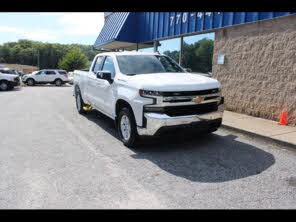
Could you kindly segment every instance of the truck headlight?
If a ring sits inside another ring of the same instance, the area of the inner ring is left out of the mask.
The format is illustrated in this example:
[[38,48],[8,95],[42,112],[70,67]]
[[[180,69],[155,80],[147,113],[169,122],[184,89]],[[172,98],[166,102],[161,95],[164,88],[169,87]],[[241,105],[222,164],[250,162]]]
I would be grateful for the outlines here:
[[159,91],[144,90],[139,90],[139,92],[140,96],[145,97],[149,97],[162,96],[162,93]]

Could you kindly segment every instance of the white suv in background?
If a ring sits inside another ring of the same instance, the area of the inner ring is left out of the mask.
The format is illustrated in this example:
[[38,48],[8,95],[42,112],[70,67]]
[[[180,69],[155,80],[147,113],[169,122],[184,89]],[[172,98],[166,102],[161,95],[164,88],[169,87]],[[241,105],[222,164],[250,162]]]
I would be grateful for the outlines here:
[[32,86],[36,84],[48,84],[46,83],[55,84],[56,86],[60,86],[68,82],[69,82],[68,75],[67,77],[67,73],[65,70],[45,69],[43,70],[37,71],[27,75],[24,75],[22,79],[24,83],[25,83],[30,86]]
[[14,70],[12,70],[7,68],[3,68],[5,69],[0,69],[0,91],[4,91],[13,89],[15,87],[20,86],[20,84],[21,82],[19,77],[18,74],[15,74]]

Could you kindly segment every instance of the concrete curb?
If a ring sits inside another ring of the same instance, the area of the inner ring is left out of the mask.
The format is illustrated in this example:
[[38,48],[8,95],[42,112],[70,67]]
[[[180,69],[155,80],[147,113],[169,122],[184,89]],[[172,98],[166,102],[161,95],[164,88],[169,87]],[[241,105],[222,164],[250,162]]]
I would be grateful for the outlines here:
[[221,128],[223,128],[227,130],[230,130],[235,131],[239,133],[245,134],[249,136],[253,136],[262,139],[272,142],[273,142],[279,145],[282,145],[294,148],[295,150],[296,148],[296,144],[295,144],[280,140],[266,136],[262,135],[239,128],[227,125],[224,125],[222,122]]

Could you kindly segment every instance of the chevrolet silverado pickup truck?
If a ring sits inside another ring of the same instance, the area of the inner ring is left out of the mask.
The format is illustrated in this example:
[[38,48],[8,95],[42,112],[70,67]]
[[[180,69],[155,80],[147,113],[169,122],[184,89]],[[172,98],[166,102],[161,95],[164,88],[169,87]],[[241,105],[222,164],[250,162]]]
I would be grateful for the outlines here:
[[95,57],[88,71],[74,70],[74,93],[77,109],[80,114],[86,113],[89,109],[94,109],[108,116],[114,120],[116,125],[119,137],[125,146],[130,147],[136,145],[140,136],[149,136],[160,135],[164,130],[181,126],[207,126],[205,132],[214,132],[220,127],[224,110],[224,98],[221,94],[221,85],[217,80],[201,75],[189,73],[168,56],[157,53],[129,52],[103,52]]

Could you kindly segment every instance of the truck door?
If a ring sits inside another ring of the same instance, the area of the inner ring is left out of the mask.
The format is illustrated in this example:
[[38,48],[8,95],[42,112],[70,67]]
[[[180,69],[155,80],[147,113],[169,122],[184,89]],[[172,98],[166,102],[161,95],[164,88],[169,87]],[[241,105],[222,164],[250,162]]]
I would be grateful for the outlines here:
[[99,90],[99,85],[101,84],[101,80],[98,79],[96,75],[97,72],[101,70],[103,62],[105,58],[105,56],[97,56],[96,60],[94,64],[89,71],[86,82],[84,83],[85,85],[85,90],[84,95],[85,93],[85,98],[90,102],[92,106],[99,108],[101,105],[101,101],[102,99],[100,95],[97,91]]
[[[101,82],[100,83],[96,92],[101,98],[100,105],[100,109],[105,113],[111,116],[113,116],[113,112],[112,112],[114,108],[113,106],[115,98],[114,99],[113,90],[113,84],[110,84],[107,80],[103,79],[99,79],[97,80]],[[116,73],[115,71],[114,62],[111,56],[106,56],[102,67],[102,71],[109,71],[111,74],[113,80],[114,78]]]

